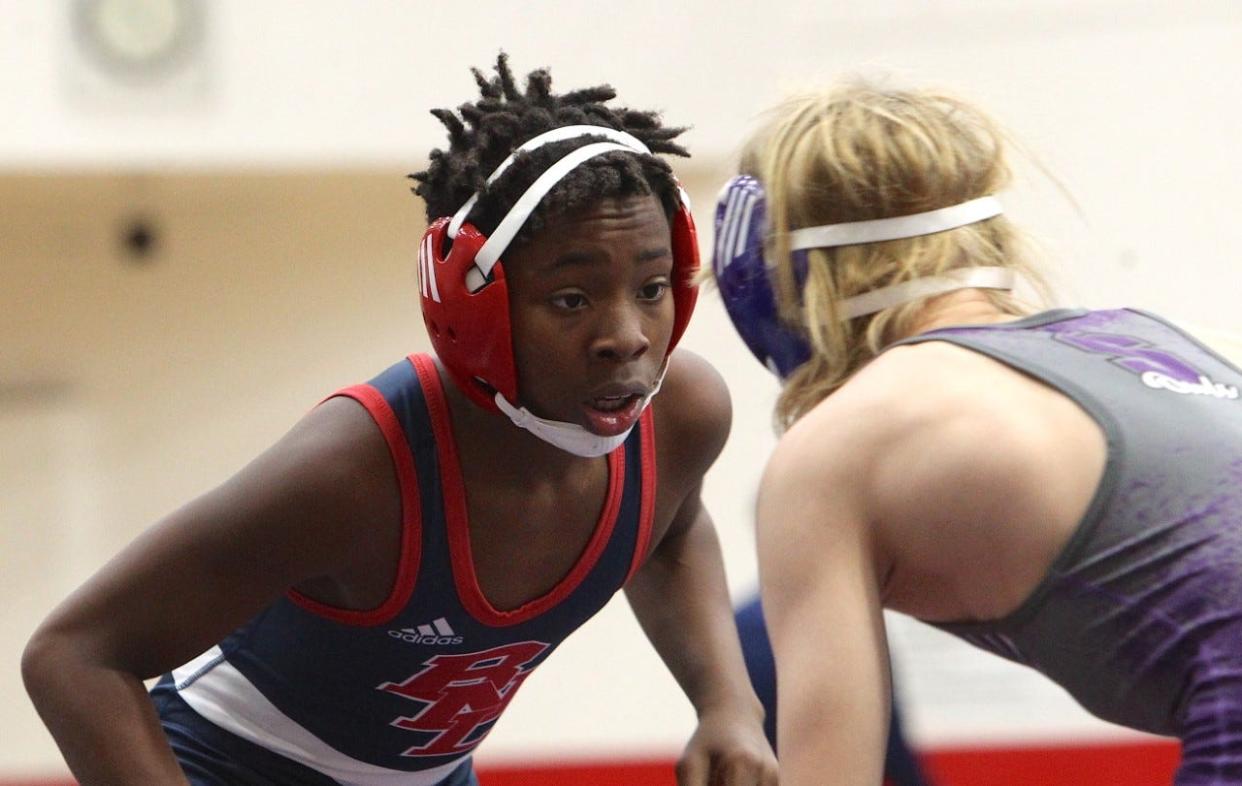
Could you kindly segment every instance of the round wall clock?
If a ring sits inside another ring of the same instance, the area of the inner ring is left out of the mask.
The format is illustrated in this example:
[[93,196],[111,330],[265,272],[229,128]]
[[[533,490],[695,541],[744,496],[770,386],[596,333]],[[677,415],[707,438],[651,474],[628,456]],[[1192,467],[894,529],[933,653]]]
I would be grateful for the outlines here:
[[73,7],[73,25],[76,39],[92,60],[102,67],[118,74],[137,78],[154,78],[177,71],[200,46],[202,34],[202,9],[199,0],[75,0]]

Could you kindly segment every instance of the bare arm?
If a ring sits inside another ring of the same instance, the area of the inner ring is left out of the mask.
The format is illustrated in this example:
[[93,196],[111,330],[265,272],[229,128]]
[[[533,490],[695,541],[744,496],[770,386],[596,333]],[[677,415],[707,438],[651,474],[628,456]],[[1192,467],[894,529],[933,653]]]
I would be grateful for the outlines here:
[[831,434],[804,428],[791,431],[781,442],[764,475],[758,505],[759,551],[762,598],[777,667],[781,786],[879,786],[883,776],[883,756],[888,724],[890,687],[887,648],[869,524],[850,451],[835,443]]
[[[1071,400],[972,351],[931,342],[887,351],[799,421],[782,439],[766,471],[759,500],[759,551],[762,589],[777,665],[782,784],[878,785],[888,721],[889,669],[881,610],[882,604],[930,620],[997,619],[1015,610],[1042,578],[1088,507],[1108,453],[1103,433]],[[916,395],[910,393],[910,380],[923,381]]]
[[727,590],[720,547],[710,519],[696,497],[684,510],[685,519],[678,531],[669,533],[625,590],[632,609],[648,637],[701,717],[718,709],[743,712],[761,721],[763,711],[748,682]]
[[[775,761],[762,733],[762,709],[749,684],[728,594],[719,542],[709,516],[700,499],[702,475],[721,450],[728,430],[730,414],[727,392],[715,372],[702,361],[679,353],[683,363],[672,371],[664,392],[670,415],[658,420],[658,438],[670,446],[670,451],[661,450],[661,483],[680,484],[689,490],[679,496],[670,526],[642,568],[626,588],[628,599],[642,628],[699,714],[699,727],[678,767],[679,783],[697,786],[711,783],[776,785]],[[680,397],[695,390],[693,404]]]
[[395,482],[383,440],[365,412],[356,403],[335,398],[310,413],[289,435],[220,487],[181,508],[144,533],[51,613],[33,636],[23,655],[22,670],[28,692],[78,780],[83,784],[184,783],[142,682],[177,666],[206,650],[297,582],[333,574],[358,554],[357,539],[348,525],[366,516],[398,518]]

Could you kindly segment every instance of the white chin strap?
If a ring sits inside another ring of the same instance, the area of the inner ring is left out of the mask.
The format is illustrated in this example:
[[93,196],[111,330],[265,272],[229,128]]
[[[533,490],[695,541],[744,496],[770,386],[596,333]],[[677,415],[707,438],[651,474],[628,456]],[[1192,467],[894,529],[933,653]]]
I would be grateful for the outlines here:
[[[606,455],[622,445],[631,433],[633,425],[622,434],[612,436],[598,435],[579,425],[546,419],[536,416],[524,407],[516,407],[504,398],[502,394],[496,393],[494,400],[499,409],[517,426],[526,430],[545,442],[579,457],[591,458]],[[663,370],[653,389],[643,398],[639,411],[640,417],[660,388],[664,375]]]
[[[946,231],[991,218],[1004,212],[1000,202],[993,196],[986,196],[945,208],[899,217],[843,223],[798,229],[790,233],[791,251],[864,244],[909,238]],[[967,288],[979,288],[1011,290],[1015,283],[1014,270],[1002,267],[971,267],[952,269],[940,275],[914,279],[849,298],[840,303],[841,319],[847,320],[877,312],[887,308],[930,296]]]

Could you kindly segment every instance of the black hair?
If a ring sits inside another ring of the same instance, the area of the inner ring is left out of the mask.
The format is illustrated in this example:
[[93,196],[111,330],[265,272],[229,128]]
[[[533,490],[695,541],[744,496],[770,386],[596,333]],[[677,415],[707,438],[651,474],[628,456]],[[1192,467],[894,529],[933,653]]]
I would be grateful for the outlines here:
[[[469,216],[470,223],[487,235],[532,182],[570,150],[603,138],[587,136],[550,143],[519,155],[491,187],[485,179],[522,143],[546,131],[569,125],[596,125],[627,132],[642,141],[654,153],[688,156],[688,152],[673,141],[686,128],[662,126],[658,112],[605,106],[617,93],[607,84],[572,91],[559,95],[553,93],[551,76],[545,68],[529,73],[524,93],[517,88],[506,54],[501,52],[495,66],[496,77],[489,79],[477,69],[472,69],[481,94],[477,102],[462,104],[457,111],[436,108],[430,111],[449,131],[449,147],[430,151],[428,169],[409,175],[417,184],[412,190],[425,201],[428,221],[453,214],[477,191],[481,196]],[[669,216],[678,207],[678,186],[668,164],[656,156],[614,151],[595,157],[570,172],[543,199],[515,238],[515,244],[539,231],[550,218],[587,207],[603,199],[656,194]]]

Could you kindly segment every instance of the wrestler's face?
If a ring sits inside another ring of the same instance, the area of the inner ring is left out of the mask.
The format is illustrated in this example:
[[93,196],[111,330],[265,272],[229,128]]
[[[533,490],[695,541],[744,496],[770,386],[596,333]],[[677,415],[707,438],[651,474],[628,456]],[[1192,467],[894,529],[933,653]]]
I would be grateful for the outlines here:
[[551,222],[528,242],[506,254],[505,271],[509,286],[513,340],[521,403],[538,416],[580,425],[601,436],[620,434],[633,425],[640,413],[641,398],[655,386],[670,342],[674,313],[671,280],[673,261],[669,222],[656,196],[604,200]]

